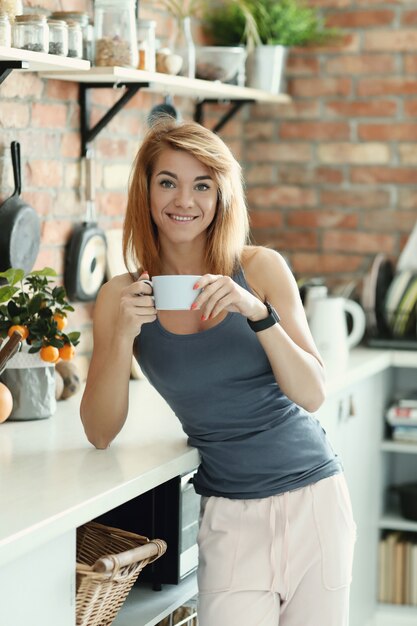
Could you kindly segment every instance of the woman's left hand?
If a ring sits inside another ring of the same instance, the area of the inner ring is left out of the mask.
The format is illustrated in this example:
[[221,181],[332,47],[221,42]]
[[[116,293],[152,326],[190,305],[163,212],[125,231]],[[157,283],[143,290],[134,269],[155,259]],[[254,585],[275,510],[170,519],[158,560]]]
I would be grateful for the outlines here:
[[202,319],[206,319],[213,318],[223,311],[237,312],[254,321],[264,318],[267,314],[267,309],[260,299],[238,285],[233,279],[228,276],[205,274],[199,279],[194,288],[202,288],[201,292],[194,302],[191,308],[194,310],[199,309],[202,311]]

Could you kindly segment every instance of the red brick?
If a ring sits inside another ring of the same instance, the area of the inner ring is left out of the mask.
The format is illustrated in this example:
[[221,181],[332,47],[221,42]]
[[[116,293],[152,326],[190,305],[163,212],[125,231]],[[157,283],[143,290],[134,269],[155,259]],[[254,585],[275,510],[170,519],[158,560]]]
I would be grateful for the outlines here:
[[28,104],[9,102],[2,102],[0,108],[0,127],[7,128],[24,128],[28,126],[29,122],[29,108]]
[[306,139],[316,140],[349,139],[349,126],[347,123],[337,122],[311,122],[303,121],[299,122],[296,121],[292,122],[283,122],[280,126],[280,137],[284,139]]
[[291,96],[298,97],[313,98],[329,96],[350,96],[352,85],[351,79],[347,78],[294,78],[288,80],[288,92]]
[[406,10],[408,11],[404,11],[401,17],[401,24],[402,24],[408,27],[412,25],[416,25],[417,27],[417,10]]
[[68,220],[47,220],[42,223],[42,243],[48,245],[65,245],[74,227],[74,223]]
[[286,70],[286,76],[301,75],[311,75],[318,74],[320,69],[318,57],[290,54],[287,61]]
[[54,207],[53,196],[50,191],[42,191],[36,190],[34,191],[24,191],[23,196],[25,200],[28,204],[34,208],[39,215],[44,216],[51,215]]
[[415,143],[408,144],[402,144],[398,145],[398,151],[401,163],[406,164],[412,164],[417,165],[417,152]]
[[275,167],[272,165],[253,165],[253,166],[245,168],[245,179],[248,185],[255,185],[273,183],[275,179]]
[[392,232],[404,231],[410,233],[417,219],[417,213],[405,210],[389,211],[376,210],[378,211],[370,211],[363,215],[362,222],[362,227],[371,230],[375,228],[376,223],[378,226],[378,230],[384,230]]
[[[398,208],[408,210],[413,210],[413,211],[417,209],[417,192],[416,188],[410,189],[403,188],[399,190],[398,197]],[[416,218],[417,221],[417,215]]]
[[43,269],[45,267],[49,267],[53,268],[57,272],[58,276],[62,276],[64,269],[64,251],[56,246],[55,247],[42,245],[41,247],[33,268],[35,270]]
[[397,29],[399,30],[391,30],[367,32],[364,35],[363,49],[366,50],[402,52],[409,52],[413,50],[417,50],[417,31],[415,30]]
[[409,95],[417,93],[417,80],[408,79],[397,76],[395,77],[383,79],[379,78],[375,79],[371,78],[367,78],[359,79],[357,85],[357,95],[360,97],[398,95]]
[[366,28],[375,26],[388,25],[392,23],[395,16],[394,11],[388,10],[372,10],[368,11],[364,10],[352,10],[348,11],[344,11],[327,17],[326,24],[331,27],[350,28]]
[[256,187],[248,189],[247,196],[249,206],[264,208],[277,206],[281,207],[292,206],[290,207],[303,206],[316,206],[317,199],[315,190],[303,188],[287,186],[275,186],[269,187]]
[[385,100],[376,100],[374,101],[357,101],[353,102],[339,101],[329,101],[324,104],[326,115],[335,115],[349,117],[388,117],[395,116],[397,112],[397,104],[395,101]]
[[356,228],[358,224],[358,217],[356,213],[344,213],[340,211],[328,211],[316,209],[312,211],[295,210],[288,213],[286,221],[287,225],[291,227],[318,228],[350,228],[348,229]]
[[[318,101],[292,101],[292,102],[280,105],[278,105],[277,109],[274,113],[274,118],[287,119],[316,119],[320,117],[320,109]],[[272,111],[269,106],[269,111]]]
[[311,253],[297,252],[291,256],[291,265],[295,273],[313,275],[330,274],[352,272],[359,270],[363,262],[363,257],[358,255],[350,255],[319,253]]
[[55,104],[33,103],[31,109],[32,113],[31,120],[33,125],[39,127],[58,128],[65,129],[67,112],[67,106],[63,104]]
[[98,192],[96,196],[96,200],[97,210],[100,215],[111,216],[120,215],[124,215],[126,209],[127,201],[127,193],[115,192],[111,192]]
[[347,190],[341,189],[334,190],[322,189],[320,198],[321,204],[325,206],[359,208],[371,208],[376,207],[383,208],[390,205],[390,195],[388,191],[373,189],[371,194],[368,189],[351,189]]
[[378,163],[387,163],[390,159],[390,148],[386,144],[380,143],[362,143],[358,144],[348,143],[323,143],[318,146],[317,151],[318,160],[323,163],[335,164],[336,163],[361,163],[365,164]]
[[410,74],[416,74],[417,72],[417,55],[405,55],[404,58],[404,69],[405,73]]
[[81,138],[79,132],[68,132],[63,135],[62,139],[61,148],[61,153],[62,157],[67,158],[79,158],[81,153]]
[[320,8],[329,8],[333,9],[338,8],[345,8],[351,6],[351,0],[309,0],[308,4],[315,7]]
[[37,100],[41,98],[44,90],[44,85],[46,81],[42,80],[36,73],[15,71],[1,86],[1,100],[10,98],[25,99]]
[[255,229],[270,228],[277,228],[282,226],[282,214],[277,211],[265,211],[258,210],[250,212],[250,218],[251,228]]
[[410,124],[393,123],[389,124],[359,124],[358,131],[358,136],[360,140],[371,141],[398,141],[417,140],[417,124]]
[[130,156],[128,149],[129,147],[128,143],[123,139],[103,137],[100,134],[95,141],[95,153],[97,158],[105,159],[120,158],[129,158]]
[[361,55],[338,55],[326,61],[324,67],[324,71],[330,74],[387,74],[395,72],[395,59],[393,55],[383,54],[363,54]]
[[416,180],[416,172],[415,168],[383,167],[370,167],[363,166],[361,167],[352,167],[350,171],[350,180],[354,183],[372,184],[376,183],[389,184],[415,184]]
[[375,233],[359,232],[333,231],[328,230],[324,233],[322,242],[323,246],[323,250],[331,250],[345,252],[377,253],[384,252],[389,254],[394,252],[395,244],[395,237],[391,235]]
[[288,231],[288,230],[279,234],[275,234],[269,238],[270,244],[277,250],[283,252],[291,250],[315,250],[318,246],[317,233],[310,231]]
[[[243,124],[243,131],[245,140],[266,139],[273,140],[277,136],[276,129],[276,123],[273,121],[267,121],[253,120],[255,121],[250,121]],[[240,129],[239,134],[243,133],[242,132],[242,125],[240,125]]]
[[[354,52],[359,50],[361,46],[361,41],[358,33],[354,32],[342,32],[339,36],[325,44],[324,43],[316,46],[312,45],[308,45],[308,50],[312,53],[316,54],[327,53]],[[295,52],[305,52],[305,48],[300,47],[292,49]]]
[[33,159],[28,162],[26,167],[27,177],[27,184],[36,187],[56,188],[62,186],[63,180],[63,168],[62,163],[55,160],[41,160]]
[[78,99],[79,88],[78,83],[69,81],[47,80],[45,88],[47,97],[50,99],[56,99],[65,101],[76,102]]
[[280,183],[291,185],[317,185],[325,183],[328,184],[337,184],[342,182],[343,178],[343,172],[339,169],[327,167],[304,167],[296,165],[280,165],[278,168],[278,179]]
[[252,163],[273,162],[277,162],[281,161],[286,162],[311,162],[311,152],[312,148],[309,143],[298,143],[294,144],[288,143],[282,143],[274,144],[266,142],[251,142],[250,149],[246,152],[245,157],[247,161]]

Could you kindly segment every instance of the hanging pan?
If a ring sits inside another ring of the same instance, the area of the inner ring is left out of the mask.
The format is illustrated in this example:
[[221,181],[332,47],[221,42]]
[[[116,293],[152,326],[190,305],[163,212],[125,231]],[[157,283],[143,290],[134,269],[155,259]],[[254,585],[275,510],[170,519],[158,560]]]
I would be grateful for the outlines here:
[[95,202],[95,190],[92,152],[88,150],[85,161],[86,199],[86,213],[85,220],[75,227],[66,248],[64,280],[68,298],[73,301],[89,301],[94,300],[105,278],[106,262],[106,240],[104,231],[98,227],[96,219]]
[[20,197],[21,189],[21,171],[20,144],[14,140],[11,144],[11,153],[15,188],[13,194],[3,202],[0,208],[0,271],[4,271],[10,268],[23,269],[26,274],[32,270],[39,251],[41,237],[40,220],[35,210]]

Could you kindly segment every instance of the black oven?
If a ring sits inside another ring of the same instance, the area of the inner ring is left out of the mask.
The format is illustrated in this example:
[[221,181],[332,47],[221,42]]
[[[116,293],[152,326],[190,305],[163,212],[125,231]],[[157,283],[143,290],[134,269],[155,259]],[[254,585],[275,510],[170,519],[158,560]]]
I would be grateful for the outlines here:
[[167,552],[154,563],[145,567],[136,583],[151,582],[154,589],[160,589],[162,584],[177,584],[196,569],[198,560],[197,538],[200,503],[200,496],[195,493],[192,481],[195,471],[174,478],[127,502],[98,517],[95,521],[143,535],[152,538],[164,539],[167,543]]

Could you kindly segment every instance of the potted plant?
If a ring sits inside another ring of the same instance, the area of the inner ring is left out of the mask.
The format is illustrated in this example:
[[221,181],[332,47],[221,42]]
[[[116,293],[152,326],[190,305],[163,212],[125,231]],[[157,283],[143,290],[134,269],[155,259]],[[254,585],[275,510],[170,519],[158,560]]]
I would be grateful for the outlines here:
[[225,45],[230,45],[244,42],[248,48],[248,86],[275,93],[280,93],[288,50],[291,46],[304,46],[328,42],[337,38],[340,33],[335,29],[331,29],[324,26],[316,9],[305,5],[302,0],[224,0],[218,4],[206,5],[204,16],[204,30],[214,43]]
[[73,359],[80,335],[79,331],[66,333],[67,313],[75,309],[68,303],[64,287],[51,284],[57,275],[53,269],[47,267],[41,270],[33,271],[25,275],[24,270],[12,268],[0,273],[0,277],[4,284],[0,288],[0,339],[8,338],[16,331],[22,336],[22,351],[11,358],[2,376],[3,381],[10,390],[13,397],[13,405],[12,419],[30,419],[47,417],[53,414],[55,407],[55,363],[60,360],[68,361]]

